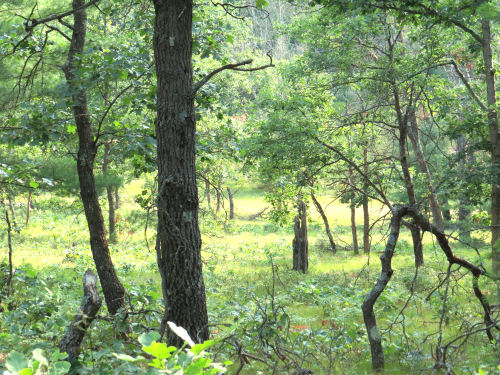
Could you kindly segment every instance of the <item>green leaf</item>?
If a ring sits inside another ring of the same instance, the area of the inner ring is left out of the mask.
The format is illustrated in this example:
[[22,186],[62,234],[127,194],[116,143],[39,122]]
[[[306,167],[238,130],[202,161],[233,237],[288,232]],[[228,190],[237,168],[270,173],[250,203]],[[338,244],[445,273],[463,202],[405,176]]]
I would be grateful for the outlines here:
[[153,341],[157,341],[160,337],[160,335],[159,333],[155,331],[151,331],[151,332],[141,334],[138,338],[139,343],[140,343],[144,346],[150,346]]
[[199,344],[195,344],[190,350],[196,355],[200,354],[202,351],[214,345],[215,344],[215,340],[208,340],[204,342]]
[[37,188],[39,185],[36,181],[32,180],[30,180],[29,185],[29,186],[33,188]]
[[20,373],[20,371],[28,367],[28,362],[24,355],[16,351],[12,351],[8,356],[5,363],[6,368],[12,373]]
[[142,350],[149,354],[150,354],[158,359],[166,359],[170,357],[172,352],[173,352],[178,349],[172,346],[168,347],[165,343],[158,343],[154,341],[148,346],[144,346],[143,345]]
[[30,368],[26,368],[24,369],[20,371],[19,370],[19,375],[31,375],[33,374],[33,370]]
[[69,123],[66,127],[67,132],[70,134],[74,134],[76,133],[76,129],[77,129],[76,125],[69,125]]
[[265,0],[256,0],[256,7],[259,9],[264,9],[262,8],[268,5],[268,2]]

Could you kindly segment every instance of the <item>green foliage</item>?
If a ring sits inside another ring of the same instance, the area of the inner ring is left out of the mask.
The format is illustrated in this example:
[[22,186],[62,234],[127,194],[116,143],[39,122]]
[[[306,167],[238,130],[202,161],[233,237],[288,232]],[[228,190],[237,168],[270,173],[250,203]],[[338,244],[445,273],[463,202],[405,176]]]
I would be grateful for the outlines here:
[[48,357],[46,357],[41,349],[35,349],[32,353],[32,357],[28,360],[21,353],[14,351],[11,352],[6,359],[5,366],[8,371],[4,372],[5,375],[62,375],[67,374],[70,368],[70,363],[64,360],[66,357],[65,353],[61,353],[57,350]]

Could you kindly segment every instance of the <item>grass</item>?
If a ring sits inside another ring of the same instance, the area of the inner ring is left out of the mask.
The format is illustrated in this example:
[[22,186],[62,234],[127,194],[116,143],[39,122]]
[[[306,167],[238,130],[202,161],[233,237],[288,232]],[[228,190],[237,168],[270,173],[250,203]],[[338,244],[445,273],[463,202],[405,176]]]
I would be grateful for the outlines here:
[[[329,219],[335,239],[342,249],[334,255],[324,245],[325,238],[321,218],[313,208],[309,209],[310,268],[306,275],[291,272],[293,231],[291,227],[280,227],[263,217],[252,220],[247,219],[267,207],[262,191],[255,187],[246,187],[235,191],[236,220],[228,221],[223,213],[212,215],[205,202],[201,202],[204,214],[201,218],[202,248],[209,315],[212,323],[235,325],[233,334],[240,333],[246,348],[261,356],[263,348],[248,336],[262,320],[263,314],[272,314],[279,307],[280,314],[285,314],[290,330],[285,343],[294,350],[315,358],[319,362],[305,365],[317,367],[316,373],[335,373],[357,374],[370,373],[370,357],[359,304],[380,273],[379,255],[383,251],[387,234],[387,222],[377,225],[372,232],[372,253],[353,256],[351,248],[350,210],[345,206],[330,202],[327,196],[319,197]],[[86,224],[79,200],[41,195],[35,197],[30,223],[13,234],[14,260],[15,267],[41,277],[33,279],[19,271],[15,283],[28,289],[22,293],[30,296],[28,288],[36,288],[35,294],[50,287],[41,287],[40,282],[59,290],[40,299],[56,305],[64,300],[66,310],[59,312],[60,317],[70,316],[79,300],[81,275],[87,267],[93,267]],[[432,292],[446,270],[446,260],[430,235],[424,235],[425,266],[421,267],[414,287],[415,295],[409,302],[403,319],[399,313],[411,293],[414,269],[410,234],[404,231],[401,235],[393,262],[394,277],[376,305],[376,312],[382,331],[390,326],[392,331],[385,334],[384,346],[387,360],[386,374],[410,373],[433,365],[431,354],[435,349],[444,288]],[[154,216],[149,224],[147,249],[144,230],[146,216],[133,198],[142,191],[142,181],[133,181],[121,189],[121,206],[118,212],[118,243],[109,246],[119,275],[135,303],[141,305],[160,304],[161,292],[154,248]],[[464,322],[480,322],[480,307],[470,292],[471,278],[460,270],[455,272],[448,302],[443,342],[464,331]],[[476,335],[456,351],[451,361],[457,373],[474,373],[481,365],[490,370],[498,363],[497,352],[489,346],[483,335]],[[31,347],[30,338],[24,331],[31,324],[50,324],[29,318],[19,330],[0,337],[0,351]],[[478,259],[474,251],[453,242],[455,252],[472,260]],[[256,363],[244,368],[244,374],[268,373],[269,369]],[[377,217],[386,213],[378,204],[370,205],[370,216]],[[495,284],[486,282],[482,286],[491,299],[496,295]],[[22,199],[17,199],[16,218],[20,223],[24,208]],[[275,338],[285,334],[275,326],[268,326]],[[362,228],[362,211],[356,211],[359,235]],[[485,243],[481,254],[487,265],[489,254]],[[88,339],[101,338],[103,332],[93,332]],[[153,328],[157,326],[158,318],[146,322]],[[212,333],[223,336],[227,331],[218,328]],[[58,341],[56,333],[53,338],[46,337],[44,343]],[[0,254],[0,261],[6,262],[6,249]],[[63,318],[57,330],[61,331],[67,323]],[[8,332],[8,325],[5,321],[0,327]],[[227,350],[222,356],[232,357]]]

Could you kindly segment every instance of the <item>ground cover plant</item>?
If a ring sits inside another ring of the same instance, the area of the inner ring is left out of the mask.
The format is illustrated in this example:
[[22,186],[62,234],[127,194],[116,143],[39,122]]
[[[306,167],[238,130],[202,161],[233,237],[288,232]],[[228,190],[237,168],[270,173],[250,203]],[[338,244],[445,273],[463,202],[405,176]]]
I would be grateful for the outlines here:
[[[241,188],[241,199],[234,196],[238,214],[235,221],[227,221],[224,215],[207,215],[202,221],[204,235],[202,251],[212,343],[209,351],[213,360],[233,374],[242,366],[242,373],[288,373],[298,368],[306,368],[318,373],[370,373],[370,358],[360,305],[379,274],[378,257],[382,252],[386,230],[383,225],[374,236],[370,264],[367,255],[353,255],[348,243],[350,236],[349,208],[341,205],[331,205],[326,208],[339,249],[335,255],[330,251],[318,213],[311,215],[309,236],[311,243],[308,274],[291,271],[293,229],[275,225],[267,218],[247,219],[266,205],[263,192],[256,188]],[[13,235],[15,269],[12,296],[2,298],[2,330],[1,349],[6,371],[16,372],[10,362],[33,368],[33,361],[46,362],[46,373],[57,373],[68,368],[56,364],[66,357],[58,354],[58,343],[77,309],[82,294],[81,279],[83,270],[94,267],[85,234],[85,225],[78,202],[64,200],[54,211],[45,205],[53,204],[51,196],[35,197],[30,226]],[[395,276],[378,303],[381,331],[386,334],[385,347],[387,373],[415,372],[433,367],[438,336],[446,344],[471,330],[480,329],[481,309],[469,292],[471,279],[464,270],[453,269],[446,282],[446,260],[430,237],[424,236],[426,262],[415,275],[410,235],[406,232],[398,243],[394,262]],[[134,360],[142,351],[138,336],[155,333],[162,314],[160,279],[156,272],[155,252],[146,250],[143,230],[145,217],[136,217],[140,207],[133,199],[141,193],[141,180],[123,187],[117,230],[118,241],[110,248],[118,272],[128,292],[129,311],[111,317],[102,310],[87,332],[80,357],[80,373],[144,373],[149,359]],[[457,373],[495,373],[498,357],[497,348],[489,344],[485,334],[472,336],[464,343],[450,344],[449,363]],[[120,337],[120,325],[129,324],[130,334],[125,338]],[[489,296],[496,294],[494,284],[481,285]],[[460,255],[475,257],[474,250],[461,247]],[[448,293],[444,317],[442,295]],[[24,208],[20,203],[16,211],[19,217]],[[381,209],[375,205],[370,209],[376,213]]]

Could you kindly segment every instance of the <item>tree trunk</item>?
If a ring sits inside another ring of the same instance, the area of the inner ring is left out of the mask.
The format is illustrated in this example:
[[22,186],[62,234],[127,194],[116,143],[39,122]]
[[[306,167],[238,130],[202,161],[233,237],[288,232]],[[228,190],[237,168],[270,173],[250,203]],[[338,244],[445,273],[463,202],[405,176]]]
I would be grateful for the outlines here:
[[80,308],[78,311],[59,344],[59,351],[67,353],[69,362],[73,365],[77,362],[80,351],[80,347],[87,330],[96,316],[102,304],[101,298],[98,293],[97,284],[97,277],[88,269],[83,276],[83,282],[84,294]]
[[[406,150],[406,146],[408,133],[408,112],[404,116],[403,114],[400,102],[398,86],[396,84],[394,80],[392,84],[395,107],[398,122],[399,138],[398,136],[399,148],[399,157],[401,168],[402,169],[404,182],[409,200],[409,205],[416,208],[416,197],[408,163],[408,159]],[[413,240],[415,264],[417,267],[423,264],[423,253],[422,242],[420,238],[420,231],[411,224],[409,225]],[[408,107],[407,111],[411,111]]]
[[329,224],[328,219],[321,205],[317,199],[316,198],[312,190],[311,189],[310,194],[313,202],[318,212],[321,216],[323,220],[326,234],[329,240],[331,249],[332,249],[332,253],[336,254],[336,245],[332,236]]
[[8,200],[9,208],[12,215],[12,219],[14,227],[17,227],[16,216],[12,199],[9,196]]
[[[363,250],[365,254],[370,254],[370,238],[369,233],[370,229],[369,216],[368,197],[366,194],[363,198],[362,208],[363,206]],[[363,152],[364,166],[364,173],[367,177],[369,172],[368,169],[368,150],[365,145]],[[364,185],[364,191],[367,192],[369,185],[365,180]]]
[[13,268],[12,249],[12,227],[10,221],[8,212],[3,203],[4,207],[5,217],[7,225],[7,230],[8,250],[9,274],[6,282],[7,288],[7,294],[9,297],[12,293]]
[[[459,239],[465,242],[470,242],[471,238],[470,233],[470,226],[468,222],[470,215],[470,200],[467,191],[460,191],[459,194],[458,225],[459,227]],[[469,168],[468,164],[473,160],[473,156],[471,154],[467,149],[466,144],[466,139],[464,135],[460,135],[457,139],[457,154],[463,158],[461,164],[461,170],[465,172]]]
[[308,248],[307,225],[307,213],[305,203],[301,200],[299,200],[298,205],[298,214],[295,218],[294,223],[294,233],[295,235],[293,241],[293,270],[300,271],[298,272],[306,273],[308,269]]
[[[162,290],[165,303],[165,311],[160,331],[164,333],[168,320],[184,328],[196,342],[207,340],[209,336],[205,290],[202,272],[201,251],[201,239],[198,221],[198,211],[199,205],[196,179],[195,156],[195,137],[196,127],[194,107],[192,53],[192,0],[154,0],[155,16],[153,43],[157,78],[157,116],[155,122],[157,140],[158,186],[158,224],[156,250],[159,269],[162,279]],[[166,337],[169,344],[180,347],[184,341],[169,329]]]
[[[114,194],[113,187],[109,186],[106,186],[107,197],[108,203],[108,229],[109,243],[116,243],[115,216],[115,209]],[[106,141],[104,151],[102,169],[104,175],[108,174],[110,148],[110,143]]]
[[25,226],[28,226],[30,217],[30,213],[32,197],[32,190],[30,190],[28,195],[27,202],[26,215]]
[[434,185],[433,185],[430,171],[421,145],[417,120],[415,112],[414,110],[410,112],[409,125],[410,123],[408,134],[414,150],[419,168],[422,173],[424,173],[429,190],[429,202],[431,207],[433,218],[433,222],[438,228],[443,229],[443,217],[441,209]]
[[356,220],[356,210],[355,205],[351,203],[351,225],[352,237],[354,254],[357,255],[359,254],[359,248],[357,235]]
[[220,180],[217,186],[216,197],[217,201],[216,208],[216,212],[219,212],[221,207],[221,185]]
[[86,32],[86,15],[85,0],[73,0],[74,20],[70,47],[66,63],[63,68],[68,86],[72,92],[72,108],[79,141],[79,146],[77,160],[77,166],[80,188],[80,192],[89,229],[91,250],[100,280],[109,313],[114,315],[120,309],[125,308],[125,289],[119,280],[110,256],[104,221],[96,189],[93,167],[97,150],[97,146],[94,140],[93,128],[88,110],[87,97],[85,91],[80,88],[78,70],[75,65],[78,55],[83,54]]
[[488,116],[489,131],[492,154],[491,168],[492,172],[491,212],[492,226],[492,236],[491,240],[492,252],[492,263],[493,273],[496,275],[500,274],[500,137],[498,120],[495,83],[495,71],[493,67],[493,62],[491,44],[491,37],[490,22],[486,20],[482,20],[482,35],[483,39],[482,48],[483,58],[485,69],[485,73],[487,92]]
[[227,186],[227,190],[229,202],[230,207],[229,214],[229,218],[230,220],[234,219],[234,201],[232,192],[230,188],[228,187]]

